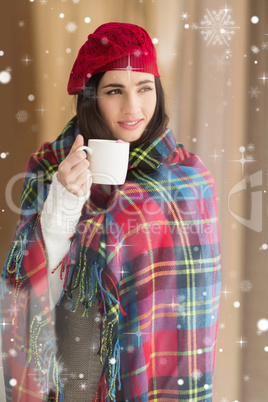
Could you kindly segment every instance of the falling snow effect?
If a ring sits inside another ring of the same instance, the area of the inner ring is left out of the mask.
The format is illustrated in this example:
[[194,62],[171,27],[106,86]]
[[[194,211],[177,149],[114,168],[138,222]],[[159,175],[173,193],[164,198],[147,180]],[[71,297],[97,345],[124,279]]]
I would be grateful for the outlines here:
[[36,111],[41,113],[42,114],[42,118],[44,113],[44,112],[48,110],[49,109],[45,109],[43,105],[42,105],[40,109],[35,109]]
[[28,100],[32,102],[33,100],[34,102],[35,96],[32,94],[31,94],[28,96]]
[[190,15],[186,12],[183,12],[181,15],[182,20],[187,20],[189,16]]
[[249,152],[253,152],[255,149],[255,145],[251,143],[247,145],[247,149]]
[[196,369],[198,370],[196,370],[192,372],[192,376],[195,380],[199,380],[202,376],[203,375],[200,370]]
[[[239,28],[235,26],[230,10],[226,10],[215,11],[207,10],[201,22],[191,24],[192,30],[200,30],[205,42],[207,46],[216,45],[223,46],[221,55],[213,54],[208,61],[209,65],[214,65],[216,71],[226,72],[227,67],[231,64],[232,53],[229,46],[233,36]],[[258,99],[266,92],[264,87],[268,78],[268,71],[259,71],[256,82],[252,82],[252,86],[249,85],[246,92],[249,98],[256,104]],[[246,155],[246,152],[252,152],[256,149],[254,144],[248,144],[247,146],[238,148],[241,153],[241,158],[232,162],[239,162],[243,171],[247,163],[255,161],[251,155]],[[268,50],[268,42],[260,40],[248,48],[252,56],[256,55],[255,59],[259,58],[262,54]],[[264,336],[268,329],[268,318],[255,318],[255,325],[258,330],[257,334]],[[1,67],[5,71],[0,71],[0,84],[8,84],[11,80],[11,69]],[[243,280],[238,286],[242,292],[246,293],[256,289],[249,280]],[[19,110],[15,116],[19,123],[24,123],[28,120],[29,116],[26,110]],[[18,54],[18,60],[21,60],[23,68],[28,66],[32,61],[31,56],[22,54]],[[223,155],[221,155],[219,150],[212,148],[209,157],[214,159],[214,161],[220,163]],[[257,247],[257,252],[267,255],[268,243],[267,239],[263,239],[266,243],[259,243]],[[75,22],[68,22],[65,28],[68,33],[75,33],[78,28]],[[19,20],[15,23],[21,34],[25,31],[22,29],[28,26],[28,21]],[[231,291],[225,287],[223,291],[223,303],[228,297],[232,300]],[[248,382],[253,380],[248,374],[243,372],[240,376],[240,381]],[[246,348],[247,341],[242,337],[237,342],[238,348]],[[180,310],[180,301],[178,298],[177,302],[171,305],[175,312],[178,308],[178,313],[183,313]],[[5,163],[4,159],[6,159],[10,152],[0,152],[0,163]],[[39,105],[40,108],[34,110],[42,115],[48,110],[43,105]],[[38,0],[34,3],[38,3],[42,8],[48,4],[48,0]],[[224,395],[220,395],[218,401],[225,402],[230,402],[234,399],[227,399]],[[184,11],[180,16],[182,20],[189,20],[189,14]],[[83,381],[80,385],[81,391],[87,392],[87,384]],[[132,353],[136,350],[134,346],[130,345],[126,348],[128,353]],[[18,381],[14,378],[10,378],[10,386],[16,386]],[[1,361],[7,359],[8,353],[0,354],[0,367]],[[264,343],[261,349],[264,353],[268,353],[268,345]],[[198,380],[200,372],[198,370],[192,373],[193,377]],[[65,373],[66,369],[63,365],[59,364],[60,373]],[[15,357],[17,353],[15,349],[10,349],[9,354]],[[204,338],[204,345],[210,345],[211,341],[209,338]],[[259,17],[252,17],[252,23],[257,24],[259,21]],[[66,374],[66,382],[70,377],[75,379],[75,374]],[[240,304],[237,300],[233,305],[234,308],[239,308]],[[141,334],[140,332],[135,333],[139,344]],[[83,22],[88,23],[92,21],[88,16]],[[61,0],[62,6],[66,6],[67,0]],[[72,4],[78,4],[81,0],[72,0]],[[178,379],[178,385],[183,385],[183,379]],[[97,350],[98,348],[96,344],[92,344],[92,349]],[[80,338],[76,337],[75,342],[80,343]],[[70,48],[66,48],[66,53],[71,53]],[[225,324],[221,323],[219,328],[224,328]],[[9,325],[0,322],[1,326]],[[96,317],[96,321],[100,321],[100,317]],[[164,358],[160,364],[165,363]],[[35,100],[28,98],[29,101]],[[196,138],[191,140],[195,142]],[[246,298],[251,295],[245,295]],[[222,352],[223,348],[218,350]],[[236,338],[231,341],[235,342]],[[84,378],[79,375],[80,379]],[[35,0],[30,0],[31,3]],[[206,390],[206,383],[204,387]]]
[[213,56],[213,60],[210,64],[215,66],[217,71],[225,72],[226,71],[226,67],[231,64],[229,60],[230,59],[226,57],[225,53],[220,56],[214,54]]
[[259,17],[257,16],[253,16],[251,17],[251,21],[253,24],[257,24],[259,21]]
[[9,355],[13,357],[17,356],[17,353],[15,349],[10,349],[8,353],[9,353]]
[[265,73],[262,73],[264,74],[260,77],[258,77],[258,79],[263,81],[263,85],[267,84],[266,83],[266,80],[268,80],[268,75],[267,77]]
[[249,280],[243,280],[240,285],[240,288],[242,292],[250,292],[251,289],[253,285],[252,284]]
[[258,97],[261,92],[258,88],[259,87],[251,87],[249,91],[250,97],[251,98],[258,98]]
[[134,346],[130,345],[128,347],[127,345],[127,349],[126,347],[128,353],[133,353],[135,349]]
[[244,347],[242,346],[248,343],[246,342],[248,341],[243,340],[242,336],[239,341],[236,341],[236,343],[240,344],[240,348]]
[[216,150],[215,149],[214,154],[210,155],[209,156],[209,157],[214,158],[215,164],[217,160],[217,159],[223,156],[219,154],[218,155]]
[[227,48],[224,52],[225,58],[228,59],[232,57],[232,51],[231,50]]
[[235,301],[233,304],[233,305],[235,308],[239,308],[240,306],[240,302],[239,301]]
[[17,380],[15,378],[11,378],[13,379],[10,379],[9,384],[12,386],[16,386],[17,384]]
[[77,29],[78,28],[75,22],[68,22],[66,26],[65,25],[66,30],[70,33],[74,33]]
[[211,342],[212,344],[211,339],[210,337],[205,337],[203,340],[203,344],[206,346],[211,346]]
[[7,84],[11,81],[11,77],[10,70],[9,72],[7,68],[5,71],[1,71],[0,74],[0,83],[3,84]]
[[258,54],[260,50],[259,49],[256,45],[252,45],[254,46],[251,46],[251,49],[252,53],[257,54]]
[[0,157],[1,159],[5,159],[9,154],[8,152],[1,152]]
[[26,65],[24,66],[28,66],[32,61],[31,57],[30,59],[27,53],[24,58],[21,59],[21,61]]
[[26,110],[21,110],[17,112],[16,116],[15,116],[19,123],[25,123],[28,119],[29,116]]
[[239,150],[241,153],[241,158],[238,160],[232,160],[232,162],[238,162],[241,164],[242,174],[244,171],[244,167],[246,163],[256,162],[255,161],[255,159],[250,155],[245,156],[246,147],[242,146],[239,148]]
[[265,318],[261,318],[259,321],[258,319],[257,326],[258,329],[261,333],[264,332],[268,331],[268,320]]
[[207,43],[208,47],[210,44],[215,45],[217,44],[222,46],[223,45],[229,46],[229,43],[235,33],[235,30],[240,28],[233,26],[236,24],[232,21],[229,9],[223,9],[219,11],[211,11],[207,9],[207,14],[205,14],[204,18],[201,22],[201,26],[197,27],[201,29],[201,33],[204,37],[204,39]]

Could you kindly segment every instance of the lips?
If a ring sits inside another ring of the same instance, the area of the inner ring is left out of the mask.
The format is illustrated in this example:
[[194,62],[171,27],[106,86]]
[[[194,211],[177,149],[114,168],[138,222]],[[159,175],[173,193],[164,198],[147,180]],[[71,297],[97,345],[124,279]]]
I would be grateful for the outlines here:
[[133,120],[129,121],[131,120],[125,121],[119,121],[118,124],[122,127],[128,130],[133,130],[138,128],[141,124],[143,120],[144,119],[141,119],[137,120]]

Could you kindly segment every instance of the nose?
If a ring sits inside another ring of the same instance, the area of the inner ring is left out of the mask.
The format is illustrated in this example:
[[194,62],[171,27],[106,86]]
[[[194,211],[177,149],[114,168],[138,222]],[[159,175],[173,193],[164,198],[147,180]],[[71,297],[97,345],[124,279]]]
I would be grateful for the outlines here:
[[139,99],[136,93],[129,93],[124,97],[123,102],[122,108],[125,115],[129,115],[129,116],[133,115],[133,116],[138,114],[139,113],[141,108],[140,105]]

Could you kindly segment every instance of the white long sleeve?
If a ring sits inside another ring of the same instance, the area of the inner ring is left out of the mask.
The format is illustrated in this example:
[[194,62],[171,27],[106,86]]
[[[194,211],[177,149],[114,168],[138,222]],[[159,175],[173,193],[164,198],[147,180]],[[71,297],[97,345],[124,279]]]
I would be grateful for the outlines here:
[[41,225],[46,251],[46,258],[47,262],[50,303],[51,309],[53,309],[57,303],[61,294],[63,286],[63,282],[60,278],[60,270],[56,270],[52,275],[51,271],[57,267],[69,250],[70,244],[70,239],[75,232],[81,213],[84,203],[88,199],[90,192],[86,195],[82,197],[78,197],[67,190],[57,179],[57,173],[55,173],[52,178],[52,182],[47,199],[46,199],[41,216]]

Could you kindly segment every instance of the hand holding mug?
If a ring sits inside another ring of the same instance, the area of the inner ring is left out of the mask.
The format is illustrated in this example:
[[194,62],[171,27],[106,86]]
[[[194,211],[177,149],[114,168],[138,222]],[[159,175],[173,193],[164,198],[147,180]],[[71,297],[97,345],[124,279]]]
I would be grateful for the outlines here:
[[88,146],[83,145],[77,148],[76,152],[80,153],[82,150],[84,154],[89,160],[93,183],[97,184],[114,185],[120,185],[124,183],[126,178],[128,166],[130,143],[118,140],[92,139],[88,139]]
[[87,194],[92,184],[92,180],[89,168],[90,163],[89,162],[86,154],[83,150],[79,150],[80,147],[83,147],[84,143],[83,136],[79,134],[76,138],[74,143],[68,155],[59,165],[57,178],[60,183],[67,188],[67,190],[78,196],[83,196]]

